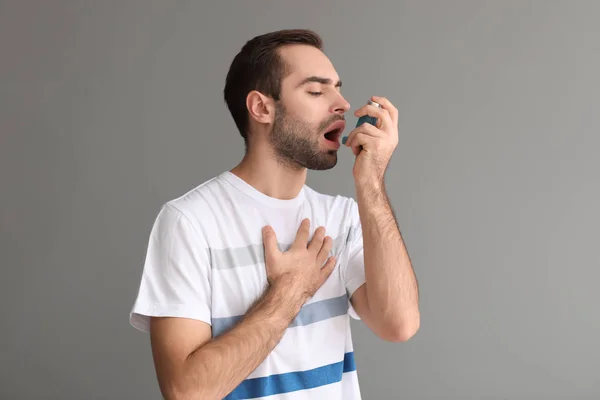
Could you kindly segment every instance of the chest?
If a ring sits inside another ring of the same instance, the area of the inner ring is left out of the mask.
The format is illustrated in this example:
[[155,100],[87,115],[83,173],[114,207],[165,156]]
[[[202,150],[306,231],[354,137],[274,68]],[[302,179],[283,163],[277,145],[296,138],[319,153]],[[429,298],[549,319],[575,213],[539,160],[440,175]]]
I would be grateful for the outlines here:
[[343,282],[342,270],[348,258],[347,240],[349,233],[349,228],[343,219],[323,207],[300,207],[296,210],[269,210],[268,212],[252,207],[241,206],[225,214],[221,214],[216,222],[219,226],[209,244],[210,248],[212,301],[211,308],[213,319],[217,323],[212,326],[219,332],[225,325],[232,324],[239,320],[264,292],[268,288],[262,233],[262,226],[269,225],[275,230],[280,251],[287,251],[295,239],[302,220],[307,217],[311,222],[309,241],[319,225],[325,227],[327,235],[334,239],[330,255],[336,255],[336,266],[328,279],[311,300],[315,302],[344,295],[345,289]]

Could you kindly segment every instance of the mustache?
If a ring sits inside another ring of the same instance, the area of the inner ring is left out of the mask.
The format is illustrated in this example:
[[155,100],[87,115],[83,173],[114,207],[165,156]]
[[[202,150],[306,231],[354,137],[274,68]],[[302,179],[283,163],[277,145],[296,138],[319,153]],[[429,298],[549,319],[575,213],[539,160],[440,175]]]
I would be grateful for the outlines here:
[[339,120],[344,121],[345,121],[345,116],[340,114],[336,114],[321,123],[319,127],[319,131],[322,131],[328,127],[333,123]]

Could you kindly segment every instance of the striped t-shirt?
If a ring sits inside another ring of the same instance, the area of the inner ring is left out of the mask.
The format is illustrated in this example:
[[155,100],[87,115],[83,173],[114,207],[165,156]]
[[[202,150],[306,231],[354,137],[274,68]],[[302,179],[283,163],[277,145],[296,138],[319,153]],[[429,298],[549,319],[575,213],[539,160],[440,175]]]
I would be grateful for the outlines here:
[[348,197],[321,194],[305,185],[297,197],[287,200],[277,199],[263,194],[231,172],[226,171],[179,197],[165,203],[158,214],[151,232],[138,294],[130,315],[130,322],[135,328],[148,332],[150,316],[168,316],[198,319],[211,325],[213,338],[233,326],[264,291],[267,284],[261,228],[267,224],[274,228],[281,250],[287,250],[295,238],[302,219],[310,218],[311,238],[317,226],[324,226],[334,242],[331,254],[336,256],[337,264],[327,281],[304,305],[271,353],[226,399],[337,399],[352,400],[361,399],[354,357],[349,316],[358,319],[349,301],[350,296],[365,282],[362,240],[359,215],[356,201]]

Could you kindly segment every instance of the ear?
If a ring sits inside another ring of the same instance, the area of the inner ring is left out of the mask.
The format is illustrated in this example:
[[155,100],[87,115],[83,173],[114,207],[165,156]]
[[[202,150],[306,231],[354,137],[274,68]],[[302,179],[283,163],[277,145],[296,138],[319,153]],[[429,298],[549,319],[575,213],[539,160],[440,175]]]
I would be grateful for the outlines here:
[[251,118],[260,123],[266,124],[270,124],[274,121],[275,113],[275,109],[274,104],[272,99],[259,92],[255,90],[249,93],[246,99],[246,106],[248,110],[250,118]]

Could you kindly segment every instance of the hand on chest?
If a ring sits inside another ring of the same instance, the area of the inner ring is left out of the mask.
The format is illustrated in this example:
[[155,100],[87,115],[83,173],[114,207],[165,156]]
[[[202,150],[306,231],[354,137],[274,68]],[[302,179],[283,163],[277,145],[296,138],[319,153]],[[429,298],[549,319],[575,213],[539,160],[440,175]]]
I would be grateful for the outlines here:
[[310,219],[309,235],[305,246],[309,246],[317,229],[322,226],[325,228],[325,235],[331,237],[332,245],[329,255],[336,258],[334,270],[325,282],[312,297],[311,301],[343,295],[344,291],[342,268],[347,259],[347,247],[348,231],[341,222],[329,220],[323,216],[307,215],[300,215],[295,218],[281,218],[273,217],[264,219],[259,222],[248,219],[231,231],[231,235],[227,237],[228,245],[211,251],[213,275],[213,307],[227,309],[227,314],[242,315],[262,295],[269,284],[265,264],[265,249],[262,237],[262,228],[266,225],[271,226],[277,238],[277,244],[281,252],[287,252],[296,240],[302,219],[306,218]]

